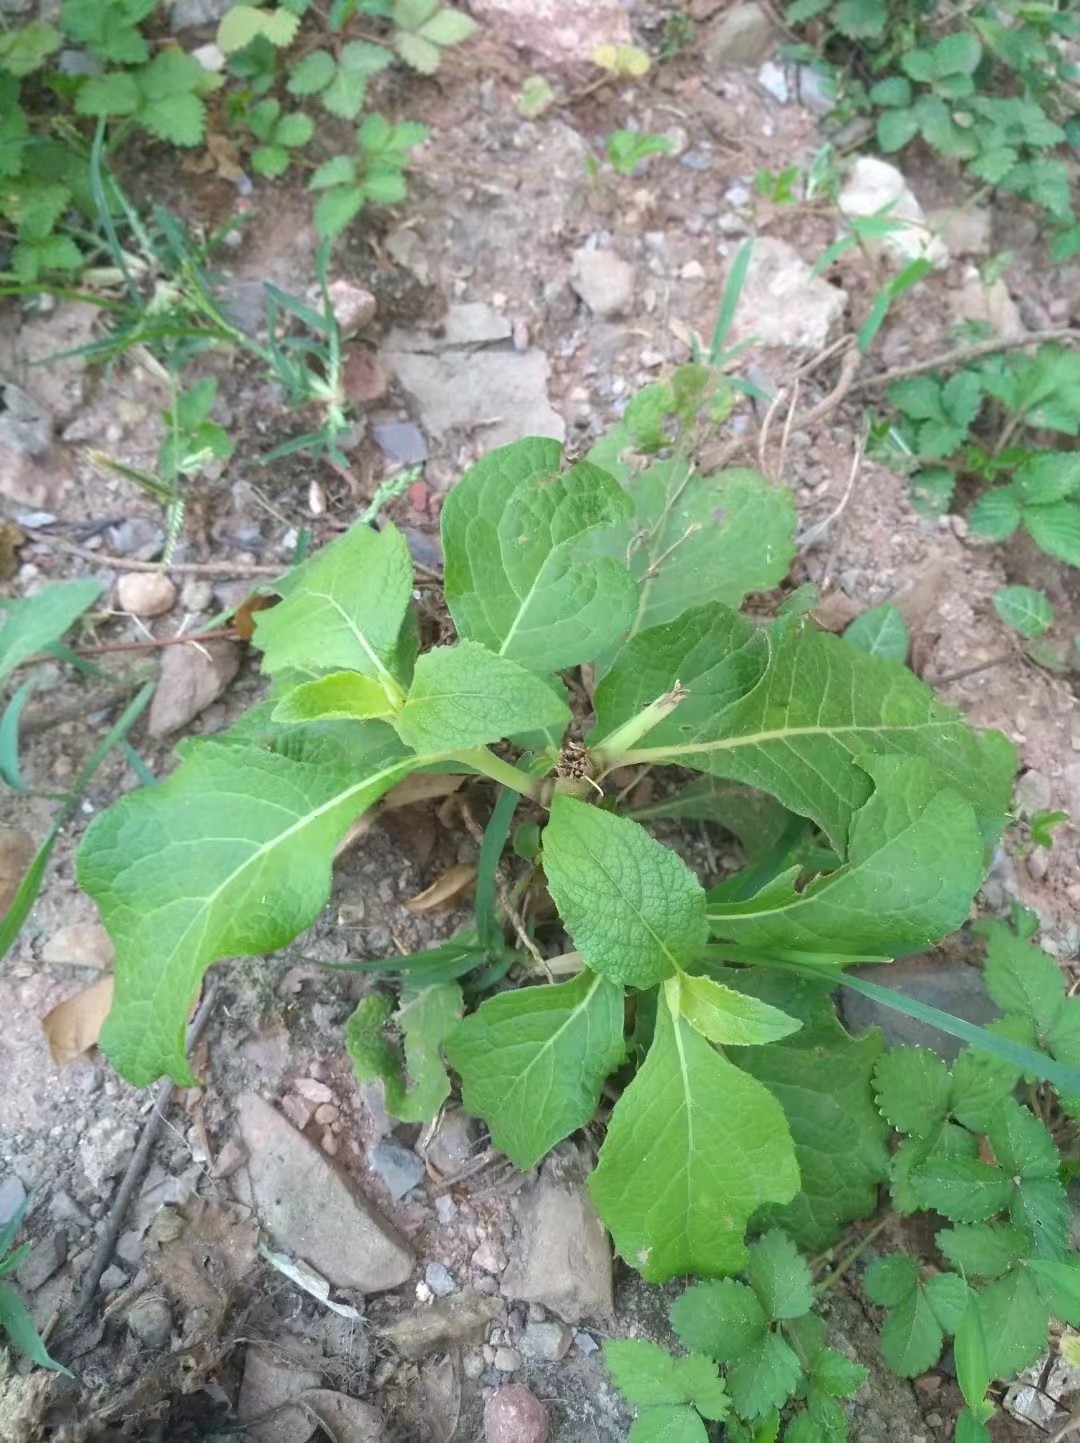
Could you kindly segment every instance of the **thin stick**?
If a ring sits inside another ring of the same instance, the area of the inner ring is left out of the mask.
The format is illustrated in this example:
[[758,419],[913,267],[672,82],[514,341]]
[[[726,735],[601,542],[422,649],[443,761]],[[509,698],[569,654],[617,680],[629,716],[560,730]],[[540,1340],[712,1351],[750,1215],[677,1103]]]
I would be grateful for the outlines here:
[[[799,550],[804,550],[816,543],[834,521],[838,519],[845,509],[852,493],[855,481],[861,467],[865,446],[865,437],[860,437],[844,493],[833,511],[820,522],[809,528],[802,540]],[[826,584],[827,574],[822,577],[822,586]]]
[[974,675],[1008,662],[1012,660],[1016,653],[1010,652],[995,657],[987,661],[975,664],[950,673],[924,678],[928,685],[935,686],[942,686]]
[[1064,339],[1080,339],[1080,328],[1062,327],[1029,333],[1023,337],[997,338],[947,352],[864,379],[852,388],[854,392],[882,389],[894,381],[936,370],[950,370],[983,356]]
[[128,571],[149,572],[169,572],[194,575],[216,575],[232,577],[261,576],[280,576],[287,567],[222,561],[201,563],[197,562],[148,562],[97,552],[35,528],[21,527],[25,535],[35,542],[42,543],[102,566]]
[[[92,1305],[102,1276],[109,1264],[123,1223],[135,1192],[142,1180],[165,1119],[165,1113],[176,1087],[172,1078],[164,1078],[159,1084],[154,1096],[153,1105],[136,1148],[113,1200],[105,1230],[77,1296],[72,1320],[73,1324],[85,1315]],[[187,1033],[185,1053],[189,1056],[209,1021],[216,988],[210,983]]]

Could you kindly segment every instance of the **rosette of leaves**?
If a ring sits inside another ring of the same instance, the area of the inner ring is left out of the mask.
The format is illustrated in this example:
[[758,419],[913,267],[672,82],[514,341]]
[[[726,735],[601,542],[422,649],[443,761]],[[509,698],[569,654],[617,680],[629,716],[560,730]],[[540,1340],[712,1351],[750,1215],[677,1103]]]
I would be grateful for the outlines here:
[[[580,968],[564,980],[503,988],[455,1021],[455,990],[423,1002],[422,988],[485,975],[476,952],[425,958],[397,1014],[386,1000],[350,1030],[362,1066],[397,1077],[399,1103],[417,1114],[446,1093],[436,1069],[450,1063],[468,1109],[486,1119],[494,1144],[524,1169],[592,1118],[608,1077],[618,1076],[618,1096],[590,1188],[620,1253],[649,1279],[731,1273],[746,1264],[745,1226],[763,1208],[798,1240],[832,1240],[843,1221],[870,1206],[886,1160],[868,1081],[881,1039],[848,1039],[828,998],[845,963],[918,950],[964,921],[1007,810],[1014,754],[1000,735],[975,732],[900,663],[867,654],[790,616],[762,626],[737,611],[747,594],[776,586],[793,554],[794,512],[789,496],[750,470],[700,474],[678,446],[686,406],[713,405],[697,367],[658,389],[638,411],[639,439],[565,468],[557,442],[531,438],[490,453],[462,476],[443,507],[444,595],[458,638],[418,653],[409,549],[397,529],[355,527],[278,582],[279,604],[258,613],[255,634],[271,698],[223,736],[188,743],[168,780],[124,799],[90,826],[78,869],[117,945],[116,998],[102,1045],[126,1077],[144,1084],[163,1072],[187,1080],[183,1025],[205,969],[219,958],[276,951],[311,923],[327,900],[335,846],[359,815],[411,772],[469,772],[523,798],[537,821],[545,881]],[[767,795],[785,834],[757,863],[708,892],[686,862],[635,820],[599,803],[611,772],[640,764],[678,766]],[[562,746],[572,716],[565,673],[595,666],[595,724],[573,766]]]
[[406,174],[409,152],[428,137],[428,127],[416,122],[390,122],[380,115],[373,113],[366,116],[356,132],[357,147],[355,153],[334,156],[318,167],[309,182],[310,188],[321,193],[315,212],[316,231],[325,239],[340,234],[368,203],[390,205],[404,199],[407,191]]
[[251,166],[257,173],[270,178],[279,177],[286,172],[291,162],[291,152],[308,144],[314,132],[314,123],[309,116],[300,112],[282,114],[280,102],[272,98],[265,98],[255,103],[249,110],[245,118],[249,130],[258,143],[251,153]]

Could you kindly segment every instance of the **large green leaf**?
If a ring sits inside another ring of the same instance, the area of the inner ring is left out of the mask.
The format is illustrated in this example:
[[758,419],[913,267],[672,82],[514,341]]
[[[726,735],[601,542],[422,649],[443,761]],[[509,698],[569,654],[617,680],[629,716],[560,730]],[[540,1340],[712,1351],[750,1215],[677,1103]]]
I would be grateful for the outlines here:
[[687,611],[714,601],[737,609],[750,592],[769,590],[784,579],[794,552],[795,510],[787,490],[770,484],[756,471],[737,469],[706,477],[696,472],[686,459],[658,462],[638,472],[629,472],[625,485],[635,507],[635,540],[629,564],[638,585],[638,607],[631,634],[673,621]]
[[695,958],[706,940],[705,894],[695,876],[676,853],[650,836],[638,823],[565,796],[555,796],[543,838],[543,861],[549,889],[574,943],[590,967],[620,983],[644,988],[672,975],[676,967]]
[[629,540],[631,501],[608,474],[583,461],[560,475],[561,449],[556,441],[532,437],[495,450],[471,467],[449,494],[442,513],[446,600],[460,634],[539,672],[551,672],[593,659],[619,642],[631,624],[636,603],[635,587],[623,560]]
[[412,592],[412,565],[404,537],[391,525],[378,532],[360,523],[287,574],[275,587],[283,599],[277,606],[256,612],[255,642],[263,651],[263,670],[272,673],[287,670],[311,676],[342,670],[354,670],[369,676],[385,677],[392,673],[394,656]]
[[8,603],[0,614],[0,680],[9,675],[14,668],[47,645],[58,640],[82,613],[100,597],[103,589],[101,582],[90,579],[52,583],[31,596]]
[[213,741],[187,748],[182,765],[166,782],[127,796],[91,824],[78,854],[79,883],[96,901],[116,948],[116,988],[113,1007],[102,1034],[102,1046],[124,1077],[140,1086],[167,1072],[184,1085],[192,1081],[184,1053],[184,1030],[190,1007],[206,967],[222,957],[272,952],[290,941],[319,914],[328,897],[334,847],[354,819],[417,763],[387,726],[349,722],[351,746],[298,736],[290,754]]
[[408,698],[395,724],[400,735],[414,750],[431,752],[474,747],[531,729],[562,728],[571,720],[563,685],[539,676],[509,658],[495,654],[477,642],[466,641],[452,647],[439,647],[422,655],[417,662]]
[[595,1112],[604,1080],[619,1066],[625,1052],[622,988],[585,970],[577,978],[563,984],[526,987],[492,996],[451,1035],[444,1050],[461,1077],[464,1107],[487,1122],[493,1143],[523,1170],[530,1168],[559,1140],[586,1124]]
[[799,889],[797,873],[784,875],[745,902],[711,905],[708,914],[712,934],[747,945],[855,956],[893,956],[918,950],[957,929],[966,919],[983,875],[983,846],[972,805],[956,790],[944,786],[930,765],[918,757],[862,757],[862,767],[872,777],[876,790],[853,817],[844,866]]
[[614,1109],[598,1165],[590,1179],[590,1189],[619,1253],[649,1281],[661,1281],[681,1273],[722,1274],[737,1270],[747,1257],[743,1237],[748,1217],[764,1203],[788,1203],[799,1189],[799,1174],[791,1139],[781,1107],[765,1088],[730,1063],[683,1019],[673,1020],[668,1006],[660,1003],[655,1034],[646,1061]]
[[876,1108],[870,1079],[883,1050],[881,1034],[875,1029],[853,1039],[839,1023],[832,1001],[825,989],[785,974],[751,969],[716,973],[732,985],[802,1019],[803,1030],[768,1045],[732,1051],[732,1061],[766,1085],[785,1111],[802,1179],[799,1195],[786,1207],[768,1210],[767,1218],[785,1229],[805,1248],[820,1249],[834,1241],[844,1223],[873,1211],[879,1183],[888,1176],[887,1125]]
[[[843,855],[853,815],[869,799],[872,783],[861,762],[878,754],[921,757],[975,806],[984,839],[996,838],[1004,822],[1015,763],[1014,749],[999,732],[974,732],[955,711],[936,701],[929,689],[898,662],[859,653],[840,639],[786,619],[759,633],[718,606],[687,613],[679,622],[640,633],[622,653],[597,692],[598,736],[605,736],[680,682],[690,695],[624,758],[642,762],[672,762],[736,780],[769,792],[791,810],[815,820]],[[727,634],[734,654],[717,665],[716,637]]]

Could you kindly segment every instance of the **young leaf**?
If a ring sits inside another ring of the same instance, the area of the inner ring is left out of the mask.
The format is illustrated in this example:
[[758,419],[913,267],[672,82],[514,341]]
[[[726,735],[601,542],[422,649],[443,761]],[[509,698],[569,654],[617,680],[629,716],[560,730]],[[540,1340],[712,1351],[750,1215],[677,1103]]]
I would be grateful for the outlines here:
[[85,579],[52,583],[32,595],[10,603],[0,613],[0,680],[6,677],[22,662],[53,642],[58,641],[71,626],[102,594],[103,586],[97,580]]
[[699,1354],[677,1359],[652,1341],[628,1340],[608,1340],[603,1347],[604,1362],[614,1382],[627,1401],[639,1407],[696,1404],[708,1418],[722,1419],[726,1411],[726,1394],[722,1380],[717,1375],[716,1363]]
[[1032,1271],[1025,1267],[1017,1267],[980,1290],[981,1308],[988,1353],[987,1366],[993,1378],[1011,1378],[1034,1362],[1046,1349],[1050,1309],[1041,1295]]
[[[784,620],[746,645],[758,659],[762,643],[766,649],[756,684],[746,677],[741,698],[734,698],[730,669],[717,668],[715,648],[702,645],[724,610],[716,606],[685,614],[675,625],[641,633],[627,646],[597,692],[598,735],[606,735],[680,681],[690,696],[645,738],[647,745],[628,754],[634,761],[675,763],[736,780],[769,792],[789,808],[822,826],[837,852],[845,853],[852,817],[870,796],[870,781],[863,762],[880,753],[921,757],[975,806],[984,839],[998,836],[1006,812],[1015,764],[1012,746],[997,732],[975,733],[954,710],[936,701],[927,687],[897,663],[864,655],[832,636]],[[719,695],[713,695],[713,670],[720,674]]]
[[333,673],[290,689],[276,705],[272,714],[274,721],[281,723],[306,723],[329,720],[377,718],[391,714],[392,709],[381,686],[371,678],[356,672],[349,671]]
[[931,1157],[913,1172],[912,1181],[919,1204],[923,1209],[932,1209],[957,1222],[979,1222],[987,1220],[1008,1207],[1013,1191],[1011,1179],[999,1168],[975,1159],[952,1159]]
[[989,1371],[987,1342],[983,1322],[981,1301],[977,1293],[971,1292],[963,1315],[956,1329],[954,1352],[958,1382],[968,1408],[976,1409],[984,1398],[991,1379]]
[[550,892],[568,931],[590,967],[617,982],[644,988],[672,975],[675,969],[695,958],[706,940],[705,893],[693,873],[672,849],[653,839],[638,823],[565,796],[555,795],[543,837],[543,862]]
[[748,1285],[730,1278],[699,1283],[687,1289],[670,1307],[671,1325],[680,1339],[688,1348],[724,1363],[729,1362],[748,1348],[754,1346],[764,1338],[770,1319],[758,1296]]
[[772,1409],[783,1407],[795,1392],[803,1376],[801,1364],[790,1345],[777,1332],[768,1332],[759,1344],[742,1353],[728,1367],[727,1380],[734,1407],[740,1416],[752,1420],[769,1414]]
[[738,1268],[746,1257],[742,1234],[749,1216],[764,1202],[787,1203],[798,1189],[798,1169],[783,1112],[764,1087],[731,1065],[682,1019],[673,1020],[667,1007],[660,1005],[653,1042],[645,1062],[615,1107],[597,1167],[590,1179],[590,1190],[612,1233],[617,1250],[650,1281],[659,1281],[683,1272],[722,1273]]
[[266,10],[257,8],[253,5],[239,4],[228,10],[219,24],[216,37],[217,45],[227,55],[245,48],[260,36],[276,47],[288,46],[294,38],[299,27],[299,18],[283,8]]
[[798,890],[795,876],[781,877],[745,902],[709,905],[708,917],[712,934],[746,945],[854,956],[889,956],[914,951],[958,928],[966,919],[983,874],[983,845],[971,803],[943,782],[930,765],[916,757],[863,756],[861,765],[876,783],[874,793],[852,819],[845,865]]
[[850,1397],[862,1387],[868,1377],[869,1369],[864,1365],[852,1361],[844,1354],[835,1349],[823,1347],[812,1357],[810,1374],[814,1385],[830,1397]]
[[[366,198],[364,190],[360,184],[332,185],[324,191],[316,206],[314,219],[317,233],[324,239],[333,239],[344,230],[364,206]],[[319,173],[315,173],[309,185],[313,189]]]
[[506,657],[495,654],[477,642],[463,641],[454,646],[437,647],[419,657],[407,699],[395,723],[400,735],[414,750],[431,752],[470,748],[532,729],[565,728],[571,717],[562,684],[540,677]]
[[992,999],[1003,1011],[1031,1019],[1040,1034],[1048,1035],[1061,1016],[1065,1005],[1065,982],[1059,965],[1041,949],[1018,936],[1002,922],[990,919],[979,923],[977,929],[988,943],[984,974],[987,989]]
[[813,1281],[809,1266],[789,1237],[778,1228],[766,1233],[751,1246],[746,1271],[747,1278],[770,1318],[774,1320],[799,1318],[810,1311],[813,1301]]
[[[384,46],[356,40],[348,42],[342,47],[333,76],[322,91],[321,100],[327,110],[344,119],[354,120],[359,115],[364,103],[369,79],[393,63],[393,56]],[[305,83],[311,83],[312,77],[310,73],[304,79]]]
[[403,1000],[394,1020],[404,1037],[404,1060],[397,1047],[387,1040],[383,1031],[393,1012],[393,1001],[386,992],[376,991],[361,1000],[345,1027],[345,1045],[360,1081],[367,1082],[382,1079],[387,1112],[406,1122],[428,1122],[434,1117],[450,1092],[450,1084],[438,1051],[460,1021],[462,1005],[461,990],[453,981],[423,987]]
[[906,662],[910,645],[909,633],[902,614],[895,606],[887,604],[867,609],[848,626],[844,633],[844,639],[871,655],[885,657],[901,662]]
[[999,616],[1021,636],[1032,638],[1042,636],[1053,624],[1054,615],[1052,606],[1044,592],[1025,586],[1010,586],[998,590],[993,597],[993,605]]
[[998,1278],[1030,1254],[1030,1240],[1017,1228],[1009,1225],[988,1223],[990,1224],[960,1225],[937,1232],[936,1245],[960,1273],[969,1277]]
[[622,560],[629,540],[630,500],[609,476],[583,461],[560,476],[561,447],[553,440],[532,438],[495,450],[469,469],[448,495],[442,514],[446,600],[460,634],[541,673],[559,670],[591,659],[615,645],[631,624],[636,603],[635,586]]
[[1045,553],[1074,566],[1080,566],[1080,506],[1072,501],[1061,501],[1049,505],[1041,506],[1024,506],[1022,512],[1022,521],[1034,541]]
[[533,1167],[553,1145],[592,1119],[605,1078],[619,1066],[625,1053],[623,991],[604,978],[585,971],[565,984],[527,987],[494,995],[463,1022],[446,1043],[446,1055],[461,1076],[464,1107],[487,1122],[493,1143],[522,1170]]
[[311,676],[347,668],[371,677],[388,677],[412,590],[412,567],[405,539],[393,525],[377,532],[360,523],[287,574],[276,586],[283,599],[279,605],[256,613],[255,644],[263,650],[263,670],[272,673],[286,669]]
[[914,1260],[903,1255],[892,1255],[871,1265],[864,1278],[865,1290],[871,1301],[890,1309],[879,1338],[880,1351],[889,1367],[904,1377],[913,1377],[925,1371],[937,1361],[943,1344],[943,1329],[934,1305],[936,1300],[948,1317],[955,1284],[966,1294],[963,1281],[953,1275],[938,1275],[948,1282],[942,1296],[936,1299],[931,1287],[940,1281],[937,1277],[925,1286],[919,1279],[918,1267]]
[[126,796],[91,823],[78,854],[78,874],[81,887],[96,900],[116,948],[116,993],[100,1044],[120,1072],[136,1085],[146,1085],[164,1072],[190,1086],[191,1074],[184,1053],[184,1032],[189,1010],[203,973],[212,962],[228,956],[269,953],[286,944],[318,915],[328,898],[333,848],[352,822],[415,765],[391,731],[378,723],[351,723],[356,741],[334,755],[327,743],[292,756],[210,740],[189,748],[179,769],[163,783]]
[[17,1351],[21,1353],[35,1365],[59,1372],[69,1377],[73,1376],[68,1369],[51,1357],[39,1332],[29,1309],[12,1287],[5,1283],[0,1283],[0,1337],[5,1337]]
[[689,1406],[670,1405],[650,1408],[638,1416],[631,1426],[627,1443],[708,1443],[708,1432],[699,1415]]
[[768,1004],[705,977],[681,973],[678,977],[680,1014],[707,1039],[720,1045],[754,1046],[769,1043],[798,1030],[803,1023]]

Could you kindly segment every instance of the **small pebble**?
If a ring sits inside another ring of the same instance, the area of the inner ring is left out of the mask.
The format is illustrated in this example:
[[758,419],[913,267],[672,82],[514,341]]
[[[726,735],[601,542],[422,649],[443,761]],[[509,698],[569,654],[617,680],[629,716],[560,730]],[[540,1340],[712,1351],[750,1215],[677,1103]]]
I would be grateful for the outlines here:
[[213,587],[208,581],[192,579],[185,583],[181,592],[181,605],[186,612],[193,613],[200,613],[210,610],[213,605],[214,598]]
[[114,1292],[126,1286],[128,1281],[128,1275],[124,1270],[115,1265],[111,1265],[102,1275],[99,1284],[99,1291],[106,1293]]
[[134,616],[150,618],[165,614],[174,607],[177,597],[177,590],[173,582],[161,572],[146,573],[128,573],[121,576],[117,584],[117,599],[122,610]]
[[135,1302],[128,1315],[128,1327],[134,1337],[147,1349],[161,1349],[168,1345],[172,1331],[172,1315],[167,1301],[161,1296],[144,1296]]
[[519,1384],[509,1384],[500,1388],[487,1399],[484,1412],[484,1443],[546,1443],[550,1436],[551,1422],[547,1408],[527,1388]]
[[373,1147],[369,1155],[371,1167],[381,1179],[394,1199],[399,1200],[420,1183],[426,1175],[424,1163],[414,1152],[391,1139],[384,1138]]
[[502,1346],[495,1350],[493,1361],[494,1368],[501,1372],[510,1373],[517,1371],[522,1365],[522,1355],[517,1349],[507,1346]]
[[486,1239],[475,1250],[471,1256],[471,1262],[473,1266],[491,1274],[497,1274],[503,1272],[507,1265],[507,1256],[505,1250],[491,1239]]
[[293,1084],[293,1091],[308,1101],[316,1105],[331,1103],[335,1097],[332,1090],[323,1082],[311,1077],[302,1077],[295,1080]]
[[27,1194],[24,1186],[18,1177],[13,1174],[8,1174],[0,1183],[0,1227],[6,1226],[14,1217],[26,1202]]
[[598,1351],[600,1346],[594,1338],[589,1334],[583,1331],[579,1331],[574,1334],[574,1342],[580,1352],[584,1355],[589,1355]]
[[433,1294],[438,1297],[448,1297],[457,1291],[457,1284],[447,1268],[442,1263],[434,1262],[427,1265],[425,1273],[425,1281]]
[[443,1226],[448,1226],[454,1219],[458,1211],[457,1206],[452,1197],[444,1193],[435,1199],[435,1210],[439,1223]]
[[551,1322],[530,1322],[525,1328],[520,1340],[520,1347],[524,1356],[538,1361],[556,1362],[564,1358],[574,1338],[569,1328],[559,1323]]
[[1036,845],[1026,859],[1026,868],[1033,881],[1040,882],[1045,879],[1049,871],[1051,856],[1050,852],[1047,848]]

